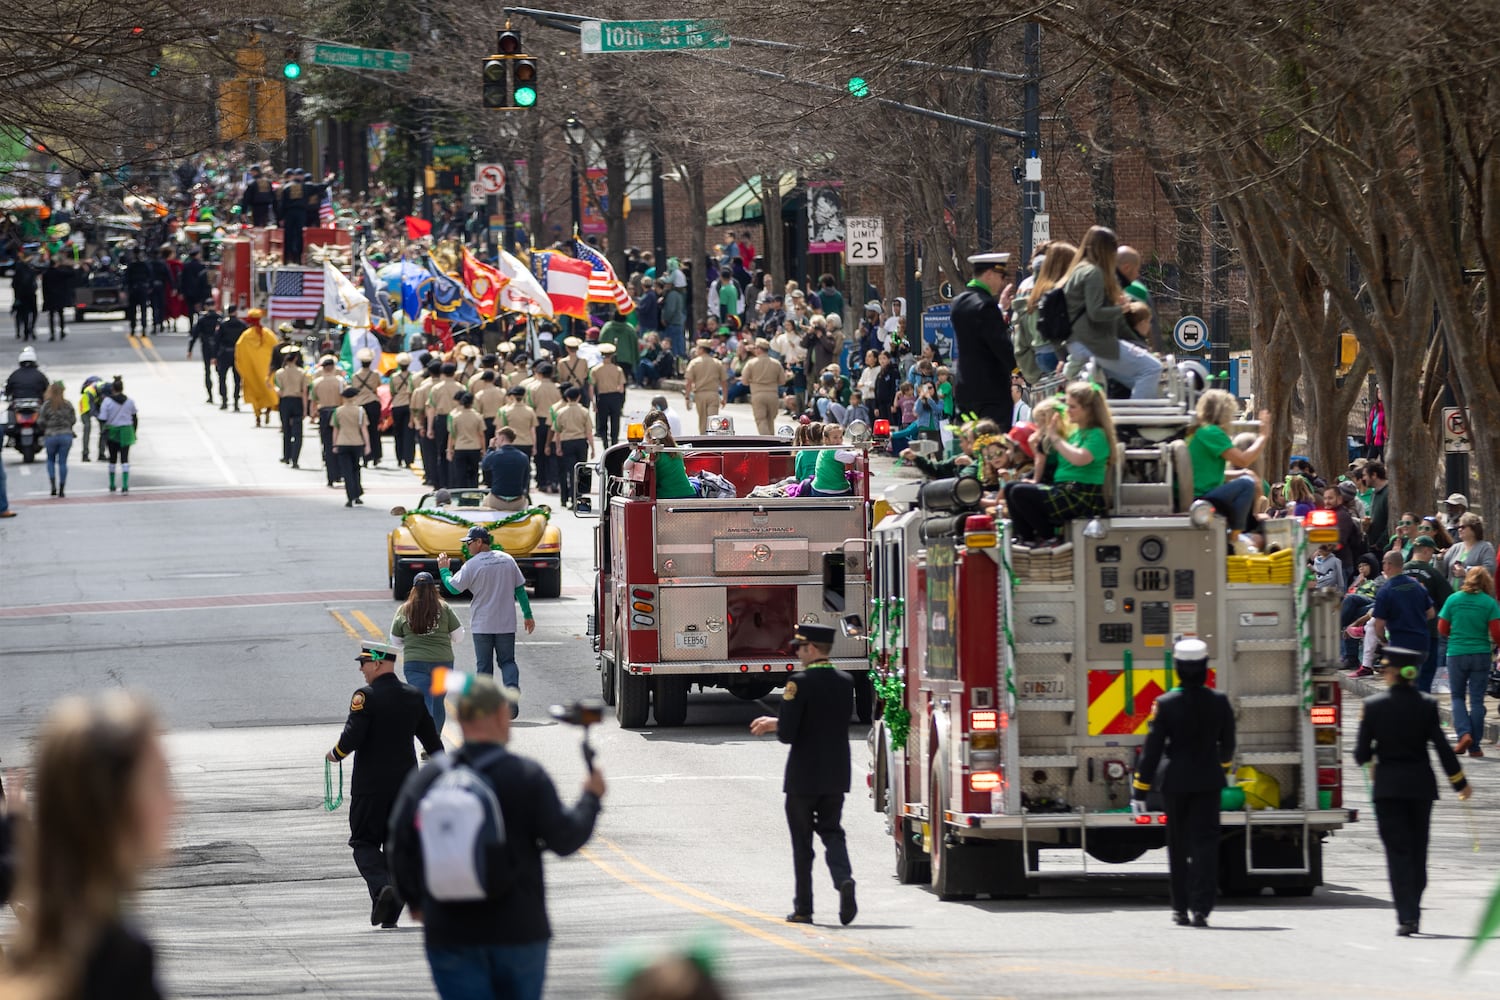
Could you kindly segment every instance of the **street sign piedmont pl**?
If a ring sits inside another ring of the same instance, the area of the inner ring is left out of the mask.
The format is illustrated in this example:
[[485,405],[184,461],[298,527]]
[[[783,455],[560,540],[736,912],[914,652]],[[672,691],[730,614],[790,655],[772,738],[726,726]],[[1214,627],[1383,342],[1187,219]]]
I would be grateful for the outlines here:
[[582,53],[615,53],[665,51],[696,49],[728,49],[731,41],[721,22],[714,20],[648,20],[644,21],[586,21],[581,23],[580,39]]
[[405,73],[410,71],[412,57],[411,53],[324,44],[316,44],[312,50],[312,63],[316,65],[343,68]]

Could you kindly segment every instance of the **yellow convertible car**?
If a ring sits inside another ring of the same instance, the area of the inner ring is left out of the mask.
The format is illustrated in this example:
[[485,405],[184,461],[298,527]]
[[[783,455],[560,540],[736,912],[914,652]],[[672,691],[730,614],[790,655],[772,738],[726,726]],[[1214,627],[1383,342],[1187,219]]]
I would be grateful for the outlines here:
[[517,512],[497,511],[481,506],[487,491],[480,489],[460,489],[424,494],[414,509],[392,507],[391,514],[400,518],[400,524],[388,535],[388,577],[395,600],[405,600],[417,573],[425,571],[438,576],[437,556],[446,551],[452,559],[451,568],[455,573],[464,560],[463,537],[475,524],[490,529],[495,548],[513,557],[537,598],[557,598],[561,590],[560,528],[550,522],[551,509],[543,504]]

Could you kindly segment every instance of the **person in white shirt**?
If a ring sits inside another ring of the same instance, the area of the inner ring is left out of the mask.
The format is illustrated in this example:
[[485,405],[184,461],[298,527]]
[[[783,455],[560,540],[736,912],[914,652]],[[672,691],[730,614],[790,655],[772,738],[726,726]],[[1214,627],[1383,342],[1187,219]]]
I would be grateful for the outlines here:
[[666,417],[672,437],[675,441],[683,435],[681,414],[670,407],[667,398],[662,395],[652,397],[651,404],[652,409],[659,411]]
[[[493,551],[489,529],[476,525],[470,528],[464,539],[471,552],[457,574],[449,572],[450,556],[445,552],[438,556],[440,577],[446,589],[455,596],[466,589],[472,594],[470,631],[475,650],[478,673],[492,675],[498,660],[503,685],[519,689],[519,669],[515,659],[516,605],[521,607],[526,633],[533,633],[535,625],[521,572],[514,559],[504,552]],[[518,712],[518,704],[513,703],[511,709],[513,719]]]
[[1011,382],[1011,393],[1013,405],[1011,426],[1014,427],[1031,421],[1032,409],[1030,405],[1025,402],[1024,395],[1025,384],[1020,375],[1012,375]]

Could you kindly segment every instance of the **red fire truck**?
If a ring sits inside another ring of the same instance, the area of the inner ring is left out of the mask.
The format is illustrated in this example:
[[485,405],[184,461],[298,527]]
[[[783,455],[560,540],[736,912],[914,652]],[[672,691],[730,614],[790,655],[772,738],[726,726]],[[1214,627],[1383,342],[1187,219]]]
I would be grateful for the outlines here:
[[[866,607],[870,506],[867,452],[857,446],[856,482],[850,496],[751,497],[751,490],[790,478],[796,449],[779,437],[734,436],[727,418],[717,419],[728,435],[692,436],[677,442],[689,476],[713,472],[733,485],[734,497],[657,499],[652,457],[664,449],[645,439],[608,449],[593,475],[579,475],[580,497],[589,497],[600,522],[595,531],[596,593],[590,632],[595,635],[602,694],[624,727],[643,728],[652,714],[658,726],[679,726],[686,720],[690,687],[721,687],[748,701],[773,692],[799,665],[788,644],[798,622],[836,624],[843,613]],[[864,640],[840,636],[831,656],[835,664],[856,674],[859,718],[869,722],[871,701]],[[634,439],[642,433],[638,425],[629,428]]]
[[1164,846],[1166,817],[1153,802],[1144,816],[1130,812],[1131,783],[1155,697],[1175,684],[1170,655],[1175,638],[1194,635],[1210,647],[1211,685],[1231,698],[1237,717],[1239,778],[1253,783],[1226,792],[1221,817],[1221,883],[1224,891],[1304,895],[1321,883],[1323,839],[1356,816],[1342,804],[1337,595],[1314,592],[1307,567],[1308,544],[1326,540],[1327,525],[1272,521],[1266,548],[1285,555],[1229,555],[1222,512],[1192,496],[1191,466],[1180,433],[1189,423],[1190,402],[1113,403],[1114,420],[1133,442],[1118,447],[1107,488],[1108,516],[1072,522],[1060,547],[1027,549],[1014,543],[1007,525],[975,507],[978,488],[956,480],[926,485],[906,509],[885,517],[872,532],[871,656],[885,711],[870,732],[874,810],[885,815],[901,882],[929,881],[941,898],[1025,896],[1047,878],[1094,876]]

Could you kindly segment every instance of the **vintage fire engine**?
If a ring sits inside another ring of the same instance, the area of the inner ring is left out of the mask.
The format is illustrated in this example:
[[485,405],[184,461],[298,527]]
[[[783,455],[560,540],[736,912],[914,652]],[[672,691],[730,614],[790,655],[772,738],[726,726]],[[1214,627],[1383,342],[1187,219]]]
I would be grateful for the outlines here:
[[[689,437],[677,443],[689,476],[709,472],[728,480],[736,496],[720,498],[657,499],[652,457],[664,449],[646,438],[606,450],[598,467],[579,466],[580,497],[590,497],[600,520],[595,532],[596,590],[591,629],[596,636],[602,695],[626,728],[645,727],[652,712],[658,726],[679,726],[686,720],[690,686],[720,687],[747,701],[765,697],[799,666],[788,644],[798,622],[835,624],[843,613],[867,606],[870,507],[867,453],[857,446],[856,481],[851,495],[828,497],[753,497],[751,489],[791,477],[796,449],[779,437],[736,437],[727,416],[714,421],[723,433]],[[871,707],[864,640],[840,636],[832,654],[834,663],[856,673],[860,718],[868,722]],[[636,424],[629,435],[640,439],[643,430]]]
[[1321,882],[1323,838],[1355,817],[1342,803],[1336,597],[1312,591],[1307,545],[1327,539],[1326,523],[1270,522],[1266,555],[1229,555],[1225,520],[1212,505],[1192,498],[1191,467],[1181,435],[1190,422],[1191,393],[1170,400],[1111,403],[1115,421],[1131,443],[1118,445],[1107,488],[1108,516],[1072,522],[1062,546],[1030,549],[1014,544],[1007,524],[977,510],[978,487],[956,479],[908,489],[909,508],[885,517],[872,532],[871,660],[886,710],[870,731],[874,809],[886,817],[901,882],[929,881],[941,898],[1027,895],[1045,878],[1093,876],[1164,845],[1167,819],[1155,801],[1144,816],[1130,812],[1131,783],[1155,697],[1175,684],[1170,655],[1175,638],[1195,635],[1210,647],[1210,684],[1230,697],[1237,717],[1239,778],[1254,775],[1254,784],[1227,792],[1221,814],[1221,884],[1226,891],[1305,895]]

